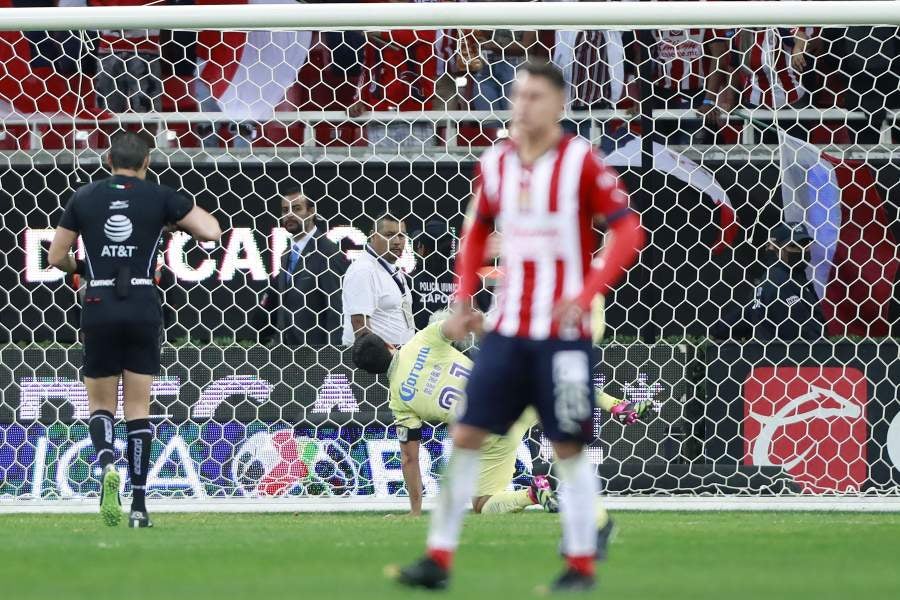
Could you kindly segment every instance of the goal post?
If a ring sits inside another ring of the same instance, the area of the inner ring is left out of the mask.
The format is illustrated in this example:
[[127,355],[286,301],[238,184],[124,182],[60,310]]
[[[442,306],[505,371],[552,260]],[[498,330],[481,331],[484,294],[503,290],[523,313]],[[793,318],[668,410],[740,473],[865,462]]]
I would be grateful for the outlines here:
[[[183,193],[216,216],[225,231],[220,244],[200,244],[178,231],[160,241],[155,276],[165,313],[162,367],[150,390],[154,432],[148,497],[166,511],[402,510],[407,499],[386,379],[358,371],[342,343],[341,275],[365,247],[375,220],[388,213],[402,220],[408,235],[399,264],[412,291],[415,325],[421,331],[454,294],[453,262],[480,154],[511,136],[511,96],[516,67],[527,60],[554,61],[566,80],[565,132],[589,139],[618,173],[651,239],[636,265],[606,299],[605,328],[593,374],[597,392],[652,404],[643,421],[625,427],[598,409],[589,454],[614,508],[900,510],[900,321],[897,297],[900,110],[900,6],[895,2],[645,2],[300,4],[286,0],[258,0],[226,5],[93,7],[69,0],[57,8],[0,8],[0,512],[92,510],[100,488],[90,441],[78,322],[85,283],[48,265],[48,244],[69,197],[85,183],[108,176],[103,157],[116,131],[136,130],[154,139],[149,177]],[[420,455],[426,506],[433,502],[450,449],[447,424],[426,423]],[[551,459],[549,443],[535,427],[509,456],[510,486],[526,486],[533,471]],[[494,255],[484,265],[480,298],[486,310],[503,275]],[[115,426],[124,493],[129,494],[121,406]],[[304,210],[294,214],[291,201],[302,195]]]

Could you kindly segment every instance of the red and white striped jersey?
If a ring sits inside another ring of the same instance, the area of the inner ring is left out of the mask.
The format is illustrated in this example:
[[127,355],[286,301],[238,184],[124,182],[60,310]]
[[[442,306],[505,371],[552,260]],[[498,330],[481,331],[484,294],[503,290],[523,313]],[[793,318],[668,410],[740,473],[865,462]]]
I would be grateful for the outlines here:
[[745,102],[751,106],[762,106],[774,109],[784,108],[805,96],[807,92],[802,86],[799,73],[795,71],[791,64],[791,55],[794,43],[793,33],[791,29],[768,28],[741,32],[735,36],[736,40],[744,36],[750,35],[751,43],[743,52],[745,57],[743,61],[746,80],[744,96]]
[[710,74],[712,66],[708,45],[716,40],[726,42],[728,35],[727,31],[701,28],[675,30],[653,30],[653,36],[655,43],[652,53],[654,71],[654,85],[673,91],[696,92],[704,88],[706,77]]
[[494,224],[501,235],[500,265],[504,274],[503,283],[487,320],[487,328],[502,335],[538,339],[557,338],[570,339],[590,337],[590,316],[586,315],[579,331],[560,331],[559,324],[551,319],[553,306],[562,298],[573,298],[581,293],[597,242],[593,226],[594,216],[603,215],[609,223],[628,214],[628,198],[614,171],[606,167],[587,141],[582,138],[564,136],[556,148],[549,151],[529,166],[521,162],[513,142],[507,141],[487,151],[480,160],[480,182],[475,201],[475,218]]

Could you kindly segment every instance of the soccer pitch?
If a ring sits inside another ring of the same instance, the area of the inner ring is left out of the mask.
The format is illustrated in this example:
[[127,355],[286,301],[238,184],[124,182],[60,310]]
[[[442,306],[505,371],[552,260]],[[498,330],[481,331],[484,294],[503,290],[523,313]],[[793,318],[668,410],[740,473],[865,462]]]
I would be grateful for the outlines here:
[[[386,514],[160,514],[155,515],[155,529],[107,528],[96,515],[8,515],[0,517],[0,571],[3,575],[1,597],[12,600],[64,598],[98,600],[104,598],[214,600],[248,598],[380,598],[425,597],[426,593],[405,591],[382,577],[384,565],[406,563],[420,555],[428,519]],[[591,596],[615,599],[839,599],[874,600],[897,598],[900,593],[900,515],[835,513],[673,513],[619,512],[615,517],[620,527],[608,562],[600,568],[599,589]],[[562,566],[556,554],[559,529],[557,516],[533,512],[517,515],[468,517],[452,586],[441,598],[519,598],[532,595],[536,586],[549,582]]]

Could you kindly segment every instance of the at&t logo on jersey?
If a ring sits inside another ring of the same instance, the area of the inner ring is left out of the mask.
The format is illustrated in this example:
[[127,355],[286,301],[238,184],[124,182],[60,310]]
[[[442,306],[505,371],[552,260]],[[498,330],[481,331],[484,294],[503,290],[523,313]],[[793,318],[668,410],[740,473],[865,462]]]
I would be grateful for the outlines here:
[[[104,224],[104,232],[109,241],[121,243],[129,239],[133,232],[133,226],[131,220],[125,215],[117,214],[109,217]],[[101,253],[101,257],[131,257],[137,246],[131,245],[108,244],[103,246]]]

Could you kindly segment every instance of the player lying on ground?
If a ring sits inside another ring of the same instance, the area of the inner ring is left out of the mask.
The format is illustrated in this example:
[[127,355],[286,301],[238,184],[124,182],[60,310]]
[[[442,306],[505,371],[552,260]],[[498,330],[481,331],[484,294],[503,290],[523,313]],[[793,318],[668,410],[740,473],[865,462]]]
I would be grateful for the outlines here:
[[[431,324],[396,352],[376,334],[368,334],[357,339],[353,349],[353,360],[358,367],[374,374],[388,373],[390,398],[389,406],[393,414],[401,449],[402,470],[413,516],[421,513],[422,483],[419,459],[422,423],[451,423],[464,400],[462,389],[472,368],[472,360],[457,348],[442,329],[446,313],[436,313]],[[558,502],[549,481],[543,475],[535,476],[527,489],[507,490],[514,474],[517,450],[527,432],[539,422],[533,409],[527,409],[505,435],[489,435],[483,446],[480,475],[472,504],[474,512],[488,514],[518,512],[529,506],[539,504],[550,513],[558,511]],[[597,404],[624,424],[634,423],[646,413],[652,401],[627,402],[602,392],[597,395]],[[602,518],[601,529],[606,525],[605,510],[600,506],[598,516]],[[599,323],[599,338],[603,337],[602,301]]]

